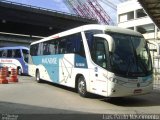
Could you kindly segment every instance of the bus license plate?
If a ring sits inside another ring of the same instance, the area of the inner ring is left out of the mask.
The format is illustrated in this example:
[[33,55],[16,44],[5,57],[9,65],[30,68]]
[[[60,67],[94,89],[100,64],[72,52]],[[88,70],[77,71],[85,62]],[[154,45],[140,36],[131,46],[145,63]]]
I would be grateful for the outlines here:
[[142,89],[135,89],[134,92],[134,94],[137,94],[142,93]]

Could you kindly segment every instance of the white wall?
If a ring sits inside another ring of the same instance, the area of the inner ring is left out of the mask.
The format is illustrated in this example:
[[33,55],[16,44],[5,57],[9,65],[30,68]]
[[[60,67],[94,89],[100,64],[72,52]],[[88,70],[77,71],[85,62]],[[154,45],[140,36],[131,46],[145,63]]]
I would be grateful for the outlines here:
[[118,24],[119,27],[125,28],[137,26],[142,25],[153,23],[151,19],[148,17],[142,17],[144,18],[130,20],[128,21],[123,22],[119,23]]
[[138,0],[133,0],[129,1],[122,3],[117,6],[117,12],[118,14],[122,14],[128,12],[133,11],[137,9],[141,9],[142,8],[140,4],[137,2],[136,1]]

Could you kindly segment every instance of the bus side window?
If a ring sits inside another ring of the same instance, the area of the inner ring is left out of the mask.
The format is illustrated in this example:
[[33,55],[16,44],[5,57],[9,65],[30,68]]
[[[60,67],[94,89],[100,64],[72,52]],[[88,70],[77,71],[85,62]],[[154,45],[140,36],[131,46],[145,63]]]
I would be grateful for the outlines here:
[[107,41],[101,38],[95,38],[94,44],[94,48],[92,54],[92,58],[95,63],[100,66],[104,68],[107,68],[107,65],[108,63],[106,51],[108,51],[108,46],[107,48],[108,44]]
[[50,51],[49,44],[46,42],[44,42],[43,45],[43,55],[50,55]]
[[2,50],[2,58],[6,58],[7,56],[7,50]]
[[12,58],[16,57],[15,56],[15,50],[12,50]]
[[66,39],[65,38],[60,40],[59,49],[59,54],[65,54],[66,52]]
[[12,49],[8,50],[7,55],[8,58],[11,58],[12,56],[12,50],[10,50]]
[[67,53],[72,53],[72,43],[68,40],[66,44],[66,49]]
[[0,57],[2,57],[2,50],[0,50]]
[[67,53],[74,53],[74,47],[72,35],[66,38],[67,39],[66,42],[66,49]]
[[57,39],[54,43],[55,47],[55,54],[58,54],[59,52],[59,43]]
[[55,51],[56,46],[55,45],[55,41],[53,40],[51,40],[47,42],[48,46],[48,50],[50,54],[51,55],[57,54],[56,53],[56,49]]
[[37,49],[36,53],[38,57],[39,56],[43,54],[43,43],[40,43],[36,45],[34,49]]
[[31,54],[31,55],[35,56],[39,55],[38,52],[39,46],[38,45],[40,44],[34,44],[36,45],[31,45],[31,52],[30,50]]
[[97,34],[102,34],[104,32],[100,30],[88,30],[90,31],[85,31],[85,34],[87,41],[90,52],[94,51],[93,50],[94,36],[92,35]]
[[93,46],[93,39],[94,41],[93,33],[89,32],[87,32],[85,33],[87,41],[90,51],[91,52],[92,52]]
[[81,35],[81,33],[77,33],[77,34],[72,35],[71,34],[70,39],[72,46],[71,48],[73,53],[77,54],[81,56],[85,57],[85,54],[84,47]]
[[28,53],[29,55],[28,50],[22,49],[23,57],[25,58],[23,58],[26,63],[28,63]]
[[15,49],[14,52],[15,56],[14,54],[14,58],[21,58],[21,54],[20,49]]

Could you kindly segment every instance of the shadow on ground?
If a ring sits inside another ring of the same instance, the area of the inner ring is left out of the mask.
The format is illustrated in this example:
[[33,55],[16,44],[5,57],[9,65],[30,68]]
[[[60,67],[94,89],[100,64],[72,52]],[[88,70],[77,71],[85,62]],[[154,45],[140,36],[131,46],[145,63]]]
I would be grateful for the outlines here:
[[0,102],[0,113],[5,113],[20,114],[64,114],[62,113],[66,114],[70,114],[81,113],[81,112],[72,111],[63,109],[49,108],[45,107],[41,107],[32,105],[28,105],[16,103],[4,102]]
[[31,105],[20,104],[16,103],[4,102],[0,102],[0,119],[5,120],[9,119],[8,120],[12,119],[17,120],[54,120],[83,120],[81,119],[90,120],[102,120],[102,115],[98,114],[100,115],[86,113],[75,111],[73,111],[61,109],[48,108],[35,106]]

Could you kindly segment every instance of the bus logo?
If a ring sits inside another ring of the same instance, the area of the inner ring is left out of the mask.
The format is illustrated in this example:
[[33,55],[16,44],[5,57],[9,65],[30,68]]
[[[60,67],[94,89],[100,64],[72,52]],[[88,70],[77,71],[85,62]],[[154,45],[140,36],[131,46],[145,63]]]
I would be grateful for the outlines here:
[[57,59],[55,58],[42,58],[42,64],[57,64]]

